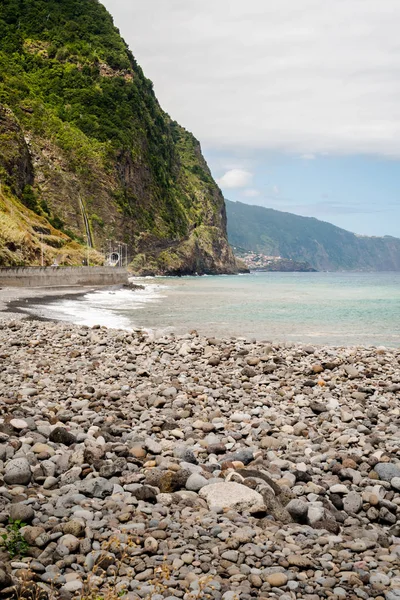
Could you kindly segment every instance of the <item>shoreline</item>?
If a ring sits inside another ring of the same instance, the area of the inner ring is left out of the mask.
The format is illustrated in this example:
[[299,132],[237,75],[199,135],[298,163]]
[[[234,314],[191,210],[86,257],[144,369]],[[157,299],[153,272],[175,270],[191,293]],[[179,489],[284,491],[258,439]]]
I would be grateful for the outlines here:
[[9,287],[0,288],[0,317],[5,320],[14,319],[35,319],[45,321],[62,322],[55,319],[37,316],[24,310],[24,304],[34,302],[40,305],[45,305],[50,302],[65,299],[77,299],[88,293],[105,289],[119,289],[120,286],[64,286],[66,287],[42,288],[31,288]]
[[[123,311],[118,312],[118,306],[130,306],[130,300],[126,297],[119,301],[117,296],[106,300],[104,304],[99,304],[98,320],[96,314],[96,300],[90,297],[86,300],[85,294],[102,291],[114,293],[126,289],[133,291],[137,289],[147,290],[152,294],[152,283],[157,287],[158,278],[136,278],[131,280],[130,286],[70,286],[46,288],[0,288],[0,319],[6,320],[15,319],[33,319],[65,323],[85,324],[90,327],[97,324],[113,329],[140,330],[153,333],[158,337],[164,331],[173,331],[180,336],[196,329],[202,336],[213,335],[224,338],[234,336],[249,339],[266,340],[295,345],[308,344],[321,347],[342,348],[374,348],[385,347],[389,349],[399,348],[399,338],[393,335],[385,337],[375,331],[371,331],[363,338],[363,332],[352,332],[349,337],[346,332],[341,335],[341,329],[329,331],[329,326],[320,330],[311,328],[306,331],[301,325],[290,332],[285,322],[286,330],[277,331],[277,326],[269,328],[267,322],[264,336],[246,330],[246,326],[235,330],[233,320],[231,328],[229,318],[220,328],[218,320],[208,326],[197,306],[200,319],[193,317],[181,322],[177,320],[165,321],[165,312],[168,316],[168,306],[156,313],[145,296],[141,304],[140,293],[132,303],[132,311],[125,316]],[[77,300],[76,305],[73,301],[65,314],[57,308],[57,301]],[[141,322],[138,312],[138,322],[132,318],[134,306],[146,310]],[[33,304],[39,305],[32,312],[28,309]],[[177,295],[172,292],[171,296],[176,303]],[[193,294],[193,289],[189,288],[189,294]],[[163,326],[166,321],[172,324]],[[56,307],[50,307],[55,301]],[[176,310],[172,303],[172,310]]]

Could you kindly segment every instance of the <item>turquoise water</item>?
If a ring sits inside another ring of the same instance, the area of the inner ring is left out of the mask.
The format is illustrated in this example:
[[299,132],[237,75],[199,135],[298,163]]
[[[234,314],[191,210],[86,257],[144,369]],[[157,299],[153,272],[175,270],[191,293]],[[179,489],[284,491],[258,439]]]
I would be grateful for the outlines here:
[[141,280],[146,287],[146,291],[130,292],[126,290],[93,292],[78,300],[62,300],[54,303],[45,309],[49,316],[91,325],[97,323],[125,328],[142,327],[160,332],[167,330],[182,333],[195,329],[202,334],[220,336],[238,336],[275,341],[296,341],[319,344],[346,345],[375,345],[400,346],[400,273],[255,273],[241,276],[162,278]]

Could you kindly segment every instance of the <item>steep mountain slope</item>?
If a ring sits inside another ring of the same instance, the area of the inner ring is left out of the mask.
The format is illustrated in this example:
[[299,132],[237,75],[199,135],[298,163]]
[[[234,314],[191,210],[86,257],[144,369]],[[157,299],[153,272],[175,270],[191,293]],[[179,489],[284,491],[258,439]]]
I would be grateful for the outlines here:
[[[8,184],[0,186],[0,266],[19,266],[29,264],[51,264],[55,262],[65,265],[80,264],[89,257],[90,264],[101,264],[103,257],[94,250],[88,251],[66,234],[58,230],[51,224],[52,218],[38,204],[38,198],[31,187],[34,182],[34,171],[29,151],[21,129],[11,110],[0,106],[0,176]],[[47,218],[39,214],[39,212],[46,214]],[[27,207],[36,208],[36,212]]]
[[120,240],[128,244],[130,256],[137,271],[175,273],[208,272],[235,272],[235,260],[226,239],[226,217],[224,200],[208,169],[197,140],[162,111],[154,94],[152,83],[146,78],[119,34],[105,8],[95,0],[1,0],[0,10],[0,179],[8,197],[20,202],[77,242],[84,243],[87,237],[83,212],[86,214],[95,248],[101,250],[107,239]]
[[306,261],[317,270],[400,270],[400,239],[389,237],[369,237],[359,236],[328,223],[312,218],[299,216],[257,206],[252,206],[238,202],[226,201],[228,220],[228,234],[230,244],[269,255],[280,256],[298,261]]

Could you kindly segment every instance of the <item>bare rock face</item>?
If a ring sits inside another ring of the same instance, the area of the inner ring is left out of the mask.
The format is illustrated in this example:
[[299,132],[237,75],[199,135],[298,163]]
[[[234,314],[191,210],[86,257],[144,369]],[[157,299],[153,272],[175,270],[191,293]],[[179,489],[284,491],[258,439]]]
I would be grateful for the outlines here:
[[12,190],[18,197],[22,196],[25,186],[33,184],[34,178],[33,167],[28,146],[26,142],[21,128],[12,111],[6,107],[0,104],[0,176],[2,169],[5,173],[5,180]]
[[[156,273],[161,269],[165,275],[177,276],[195,274],[203,275],[204,274],[234,274],[238,272],[238,267],[234,256],[231,249],[226,240],[225,235],[221,235],[221,231],[224,231],[223,218],[219,227],[215,222],[208,227],[197,228],[190,232],[187,238],[181,241],[179,245],[172,244],[163,254],[169,257],[164,267],[160,262],[156,252],[155,257],[156,263],[160,265],[154,272]],[[220,210],[224,213],[224,208]]]

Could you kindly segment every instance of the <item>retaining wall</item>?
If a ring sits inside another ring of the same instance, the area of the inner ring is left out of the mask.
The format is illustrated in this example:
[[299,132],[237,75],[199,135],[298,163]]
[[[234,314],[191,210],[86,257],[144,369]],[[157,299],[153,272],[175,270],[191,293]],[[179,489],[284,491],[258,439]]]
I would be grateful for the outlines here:
[[76,286],[97,285],[101,286],[128,283],[128,273],[125,268],[113,267],[18,267],[16,268],[0,268],[0,287],[47,287]]

